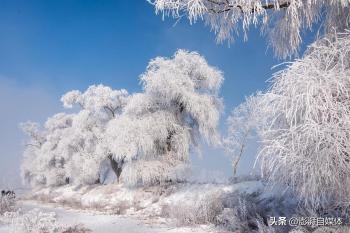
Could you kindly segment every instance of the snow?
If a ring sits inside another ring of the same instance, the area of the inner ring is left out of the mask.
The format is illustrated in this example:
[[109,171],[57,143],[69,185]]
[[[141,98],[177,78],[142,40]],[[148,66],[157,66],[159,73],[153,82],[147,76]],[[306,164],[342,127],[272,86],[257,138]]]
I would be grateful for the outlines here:
[[[149,224],[141,222],[141,221],[131,217],[124,217],[116,215],[108,215],[96,212],[86,211],[81,211],[69,209],[58,207],[53,204],[43,204],[32,201],[23,201],[21,204],[23,210],[28,211],[33,209],[38,208],[43,212],[52,212],[56,213],[58,223],[67,226],[78,224],[82,224],[86,227],[90,229],[95,233],[109,233],[113,232],[124,233],[159,233],[163,232],[174,233],[191,232],[195,233],[208,232],[207,229],[198,227],[196,228],[183,227],[179,228],[170,227],[163,224]],[[7,226],[0,226],[0,233],[9,233],[11,229]]]
[[10,231],[10,230],[9,226],[0,226],[0,233],[9,233]]
[[98,210],[115,212],[116,209],[121,208],[125,209],[125,213],[134,214],[141,211],[143,215],[156,216],[161,215],[160,210],[162,205],[170,203],[196,201],[200,196],[207,195],[211,195],[215,193],[253,193],[262,190],[264,186],[260,181],[246,181],[235,184],[195,184],[187,183],[174,185],[132,188],[126,187],[121,184],[114,184],[90,186],[75,186],[69,185],[53,188],[45,188],[34,190],[25,198],[29,199],[33,199],[62,204],[67,206],[85,209],[98,209]]
[[[19,206],[26,212],[38,207],[42,212],[54,212],[57,216],[57,220],[60,225],[69,226],[81,224],[97,233],[110,232],[127,233],[138,232],[216,232],[217,230],[213,224],[205,223],[190,225],[179,224],[178,220],[168,213],[164,212],[164,208],[173,209],[176,213],[178,205],[190,208],[194,208],[208,197],[214,200],[218,195],[222,195],[236,193],[244,193],[249,194],[261,191],[264,187],[262,183],[258,181],[245,181],[234,184],[209,184],[187,183],[164,186],[143,187],[135,188],[126,187],[121,184],[115,184],[88,186],[75,186],[69,185],[53,188],[45,188],[33,190],[22,196]],[[0,229],[0,233],[9,232],[9,228],[2,226]]]

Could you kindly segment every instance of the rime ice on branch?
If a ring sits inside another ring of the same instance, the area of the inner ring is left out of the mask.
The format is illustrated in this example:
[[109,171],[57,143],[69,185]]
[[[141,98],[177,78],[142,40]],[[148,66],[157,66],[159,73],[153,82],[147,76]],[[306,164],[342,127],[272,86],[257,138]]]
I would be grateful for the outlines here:
[[222,103],[218,95],[223,78],[220,71],[213,67],[209,66],[203,57],[196,53],[180,50],[171,58],[157,57],[150,62],[145,73],[140,78],[145,92],[132,95],[128,104],[123,114],[109,123],[105,137],[115,159],[123,159],[127,161],[122,177],[127,183],[136,184],[136,183],[151,184],[162,182],[184,180],[188,167],[190,150],[196,148],[201,137],[212,143],[218,143],[219,139],[217,128]]
[[291,186],[307,205],[318,208],[328,205],[341,205],[349,202],[350,188],[350,86],[350,36],[348,32],[319,40],[311,45],[303,58],[292,63],[285,69],[274,74],[271,87],[267,92],[255,96],[255,106],[251,106],[250,112],[254,112],[257,130],[262,142],[262,149],[260,153],[262,164],[263,175],[273,183],[280,183]]
[[113,170],[118,178],[129,184],[157,184],[163,182],[184,180],[188,169],[190,151],[198,149],[199,140],[205,139],[208,143],[217,144],[219,140],[217,129],[222,102],[218,95],[223,79],[221,72],[217,69],[208,65],[204,58],[197,53],[178,50],[172,58],[166,58],[158,57],[150,61],[146,71],[140,78],[144,92],[130,95],[124,90],[114,90],[103,85],[91,86],[83,94],[79,91],[71,91],[64,95],[61,99],[65,107],[71,108],[74,104],[78,106],[77,112],[72,114],[60,113],[48,119],[41,131],[35,123],[27,123],[22,126],[29,135],[29,142],[24,153],[24,159],[22,165],[22,175],[25,180],[33,185],[57,186],[68,183],[83,184],[103,183],[109,170]]
[[70,114],[62,113],[57,114],[47,120],[42,131],[39,130],[37,124],[29,123],[23,124],[23,129],[27,132],[29,132],[30,140],[24,152],[24,159],[22,163],[22,176],[24,180],[33,185],[42,185],[53,186],[62,185],[67,183],[90,184],[100,182],[109,166],[108,165],[107,156],[99,153],[99,147],[101,143],[105,126],[115,115],[120,114],[121,110],[125,105],[127,101],[127,92],[124,90],[113,90],[102,85],[89,87],[83,94],[78,91],[71,91],[64,95],[61,99],[65,107],[72,107],[76,105],[80,106],[79,112]]
[[317,22],[321,22],[324,35],[333,30],[341,32],[350,25],[350,0],[248,0],[147,0],[155,6],[156,14],[160,12],[164,15],[171,16],[175,18],[179,18],[186,15],[192,24],[199,19],[204,20],[206,24],[210,26],[217,36],[217,41],[220,42],[227,40],[233,42],[234,34],[238,34],[242,29],[245,39],[247,39],[247,33],[250,26],[260,27],[262,32],[267,38],[269,46],[271,46],[278,57],[286,58],[297,53],[302,41],[301,35],[302,31],[311,29]]

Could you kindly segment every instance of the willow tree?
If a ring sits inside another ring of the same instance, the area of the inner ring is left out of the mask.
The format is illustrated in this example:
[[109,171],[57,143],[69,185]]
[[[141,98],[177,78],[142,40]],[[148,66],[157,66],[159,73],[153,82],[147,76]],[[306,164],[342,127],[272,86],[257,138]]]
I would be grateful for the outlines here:
[[44,127],[40,128],[38,124],[29,122],[21,125],[29,137],[24,154],[24,159],[22,163],[22,175],[25,181],[35,186],[39,185],[52,186],[62,185],[67,183],[84,184],[89,184],[100,183],[107,169],[114,168],[115,162],[109,154],[103,154],[100,149],[106,124],[117,115],[120,114],[127,101],[128,93],[124,90],[113,90],[109,87],[101,85],[94,85],[89,87],[86,91],[82,93],[76,90],[66,93],[61,99],[65,107],[70,108],[75,105],[79,106],[76,112],[71,114],[61,113],[55,115],[51,117],[45,122]]
[[24,157],[21,165],[22,179],[33,186],[56,186],[66,184],[66,178],[69,176],[65,167],[70,159],[61,149],[62,142],[66,136],[71,134],[71,128],[74,116],[74,114],[59,113],[49,118],[45,123],[43,128],[39,128],[39,124],[30,122],[21,124],[23,130],[26,132],[29,137],[24,153]]
[[201,139],[205,139],[210,143],[219,143],[217,128],[220,114],[221,100],[218,95],[223,78],[219,70],[209,65],[203,57],[196,53],[178,50],[172,58],[158,57],[150,61],[146,71],[140,78],[144,92],[132,95],[124,110],[123,114],[112,120],[108,125],[105,136],[107,148],[111,150],[114,159],[119,160],[123,159],[126,163],[121,175],[124,181],[130,184],[158,184],[164,182],[184,180],[188,169],[190,151],[196,149]]
[[251,106],[251,111],[255,112],[258,131],[262,144],[260,155],[264,177],[273,183],[285,184],[292,188],[302,199],[306,205],[316,208],[338,205],[342,206],[349,202],[350,190],[350,78],[350,34],[337,34],[334,38],[320,40],[311,45],[303,58],[292,63],[286,68],[274,74],[270,89],[266,92],[255,96],[255,106]]
[[[74,131],[71,135],[67,135],[67,143],[66,147],[73,151],[72,161],[69,165],[69,169],[73,179],[78,180],[78,183],[99,183],[110,167],[118,178],[120,174],[118,171],[118,162],[113,159],[111,154],[105,153],[101,153],[101,149],[106,125],[119,114],[121,114],[123,108],[126,104],[128,99],[128,95],[127,91],[123,89],[119,90],[114,90],[109,87],[101,85],[91,85],[85,92],[75,91],[71,91],[65,94],[61,99],[65,107],[70,108],[74,105],[78,105],[80,109],[76,115],[73,122],[73,127]],[[108,159],[110,163],[109,167],[106,163]]]
[[326,34],[333,30],[340,32],[344,31],[350,24],[350,0],[247,0],[147,0],[155,7],[156,13],[161,13],[165,16],[172,16],[177,19],[185,15],[189,19],[191,24],[195,22],[199,19],[204,20],[206,25],[210,26],[217,36],[217,41],[220,42],[227,40],[230,42],[234,40],[234,35],[243,32],[245,40],[247,37],[247,32],[251,26],[260,27],[262,34],[266,36],[269,46],[271,46],[278,57],[285,58],[296,54],[302,42],[302,32],[306,30],[311,30],[314,25],[318,24],[322,25],[320,34]]

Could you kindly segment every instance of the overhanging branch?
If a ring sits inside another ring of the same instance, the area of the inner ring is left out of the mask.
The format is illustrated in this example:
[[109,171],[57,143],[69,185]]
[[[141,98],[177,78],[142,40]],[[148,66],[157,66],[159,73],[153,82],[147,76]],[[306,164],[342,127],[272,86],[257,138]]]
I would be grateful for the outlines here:
[[[230,4],[228,0],[224,1],[226,2],[214,0],[206,0],[210,3],[217,6],[222,9],[216,9],[212,8],[208,9],[209,11],[213,13],[218,14],[230,11],[236,8],[240,9],[243,14],[243,9],[241,5],[234,5]],[[262,8],[266,10],[275,9],[277,8],[276,4],[270,3],[271,4],[262,5]],[[290,2],[289,1],[279,4],[278,8],[286,8],[290,6]],[[254,13],[258,10],[256,8],[252,8],[250,13]]]

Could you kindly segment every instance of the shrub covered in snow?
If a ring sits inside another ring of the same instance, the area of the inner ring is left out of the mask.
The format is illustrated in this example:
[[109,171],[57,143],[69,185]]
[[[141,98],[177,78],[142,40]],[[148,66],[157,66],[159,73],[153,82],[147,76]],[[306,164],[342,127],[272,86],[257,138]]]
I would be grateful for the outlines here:
[[340,226],[338,227],[320,227],[312,229],[304,228],[306,227],[296,227],[296,228],[291,230],[289,233],[346,233],[350,232],[350,228],[346,226]]
[[60,232],[65,233],[87,233],[91,232],[91,230],[87,228],[83,225],[81,224],[77,224],[77,225],[66,227],[68,228],[65,228]]
[[79,224],[71,226],[65,226],[58,223],[55,213],[51,212],[43,212],[38,209],[34,209],[27,212],[23,212],[20,208],[19,210],[11,212],[6,212],[1,218],[2,222],[9,226],[10,233],[87,233],[92,231],[88,229],[83,225]]
[[23,214],[21,211],[9,212],[5,213],[5,218],[6,216],[10,225],[11,233],[59,233],[59,226],[56,220],[55,213],[44,213],[37,209],[34,209]]
[[[205,185],[200,185],[201,191],[191,188],[187,188],[186,192],[176,191],[167,199],[162,202],[161,215],[168,218],[175,219],[178,225],[213,224],[222,232],[249,233],[255,232],[278,233],[286,232],[289,228],[281,228],[269,226],[267,222],[270,216],[291,216],[297,211],[297,203],[288,192],[283,195],[279,194],[279,190],[264,190],[257,181],[248,181],[241,183],[236,183],[231,186],[211,188]],[[255,187],[252,189],[245,189]]]
[[220,193],[207,193],[202,196],[198,196],[198,198],[194,200],[190,199],[191,200],[179,200],[178,202],[166,204],[162,206],[162,215],[168,217],[176,219],[179,225],[185,225],[202,224],[213,223],[218,215],[223,209],[223,205],[220,197]]
[[12,212],[16,210],[16,202],[15,198],[11,196],[5,195],[0,197],[0,215],[2,215],[7,212]]

